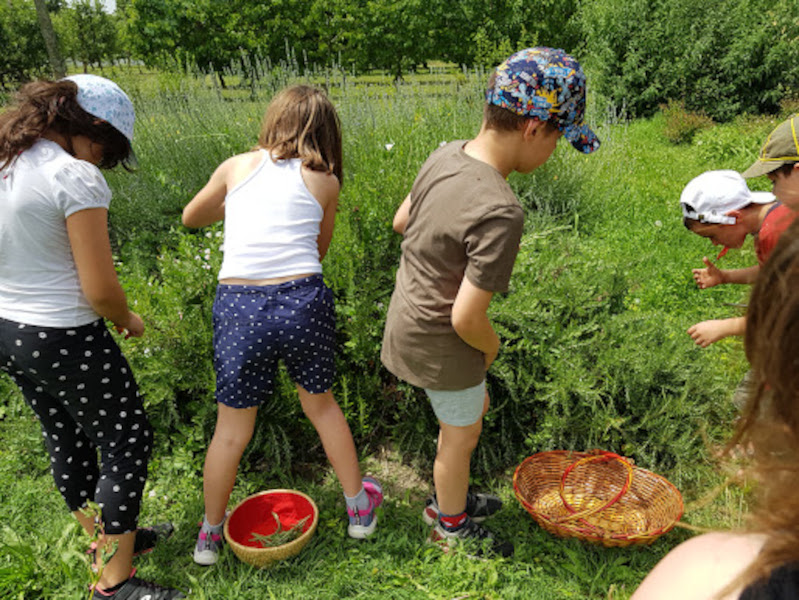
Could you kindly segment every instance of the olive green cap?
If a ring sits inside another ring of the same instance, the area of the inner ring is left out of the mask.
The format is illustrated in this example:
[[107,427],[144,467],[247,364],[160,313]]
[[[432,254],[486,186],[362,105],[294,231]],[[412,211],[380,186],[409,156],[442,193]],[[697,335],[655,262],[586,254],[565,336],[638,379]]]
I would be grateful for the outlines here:
[[785,164],[799,162],[799,115],[798,113],[780,124],[772,131],[761,149],[758,159],[741,175],[745,178],[757,177],[768,174]]

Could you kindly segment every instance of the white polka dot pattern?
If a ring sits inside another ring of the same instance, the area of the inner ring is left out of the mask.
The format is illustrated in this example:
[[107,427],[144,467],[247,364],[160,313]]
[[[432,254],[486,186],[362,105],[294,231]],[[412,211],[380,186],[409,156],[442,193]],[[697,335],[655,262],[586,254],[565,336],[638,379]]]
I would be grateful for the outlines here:
[[152,444],[152,430],[146,417],[138,390],[127,363],[102,320],[84,326],[66,329],[31,326],[0,319],[0,368],[20,387],[27,402],[39,419],[45,444],[50,454],[52,475],[70,510],[75,511],[92,499],[102,506],[106,532],[111,535],[136,530],[141,497],[147,473],[147,466]]
[[321,274],[271,286],[219,285],[213,308],[214,334],[214,364],[217,377],[216,400],[230,407],[243,408],[259,405],[273,392],[278,362],[282,358],[291,379],[311,393],[322,393],[331,389],[335,374],[335,315],[332,291],[325,285]]

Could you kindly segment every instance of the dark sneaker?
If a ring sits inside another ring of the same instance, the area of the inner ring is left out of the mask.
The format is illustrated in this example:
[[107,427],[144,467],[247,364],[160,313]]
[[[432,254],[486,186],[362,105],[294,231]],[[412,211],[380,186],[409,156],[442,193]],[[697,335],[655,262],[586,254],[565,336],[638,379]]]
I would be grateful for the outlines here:
[[[141,528],[137,529],[135,536],[133,558],[151,552],[159,541],[166,539],[173,533],[174,529],[173,525],[167,522],[148,527]],[[86,554],[94,556],[96,552],[97,546],[97,542],[92,542]],[[93,558],[93,561],[97,559]]]
[[158,585],[154,583],[142,580],[135,577],[131,577],[120,588],[113,592],[106,592],[99,589],[95,589],[91,600],[174,600],[186,598],[184,594],[174,588],[170,588]]
[[436,524],[429,538],[428,542],[440,545],[445,552],[458,545],[462,545],[467,554],[474,557],[482,558],[494,556],[509,557],[513,555],[514,551],[513,544],[498,538],[483,526],[471,519],[467,519],[466,524],[454,531],[448,531],[440,523]]
[[152,551],[157,543],[170,537],[174,530],[172,523],[167,522],[147,527],[139,528],[136,532],[133,557],[146,554]]
[[367,494],[370,503],[368,509],[363,511],[347,509],[349,521],[348,528],[348,535],[353,538],[359,539],[363,539],[369,536],[374,532],[377,522],[376,508],[383,502],[383,493],[381,485],[373,478],[366,476],[363,480],[363,487]]
[[[467,495],[466,510],[467,515],[474,521],[479,523],[502,508],[503,503],[501,499],[493,495],[482,493],[475,493],[470,490]],[[431,526],[437,523],[440,512],[435,494],[426,500],[426,505],[423,511],[423,518],[426,524]]]

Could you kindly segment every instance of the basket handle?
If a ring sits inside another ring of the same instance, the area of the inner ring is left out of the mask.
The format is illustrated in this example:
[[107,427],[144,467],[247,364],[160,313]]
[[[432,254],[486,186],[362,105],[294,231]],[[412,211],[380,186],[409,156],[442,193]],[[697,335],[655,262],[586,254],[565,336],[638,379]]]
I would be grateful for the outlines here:
[[[604,510],[611,506],[620,500],[628,490],[631,484],[633,476],[633,468],[629,461],[616,453],[600,451],[600,453],[587,456],[580,459],[572,463],[564,470],[559,487],[559,494],[564,506],[571,514],[558,520],[558,522],[564,522],[576,519],[581,519]],[[621,489],[612,499],[600,506],[580,511],[575,510],[566,500],[564,494],[565,483],[568,476],[576,467],[586,463],[595,461],[608,462],[612,460],[617,460],[623,464],[627,471],[627,476],[624,484]]]

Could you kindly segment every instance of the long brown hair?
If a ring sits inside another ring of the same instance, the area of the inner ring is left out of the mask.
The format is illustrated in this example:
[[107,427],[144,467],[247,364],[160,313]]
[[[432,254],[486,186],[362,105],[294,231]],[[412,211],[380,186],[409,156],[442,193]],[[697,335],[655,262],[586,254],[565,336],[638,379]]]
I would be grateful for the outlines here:
[[72,154],[71,145],[73,136],[82,135],[103,146],[103,157],[99,168],[112,168],[120,163],[130,171],[129,163],[133,151],[127,138],[110,124],[84,111],[77,102],[78,85],[71,80],[47,81],[41,80],[26,84],[17,92],[13,104],[0,115],[0,170],[8,167],[20,153],[28,149],[50,129],[66,137],[69,146],[66,150]]
[[779,243],[762,269],[752,292],[747,314],[745,347],[757,384],[745,407],[736,433],[727,448],[746,447],[753,449],[753,470],[758,484],[756,501],[751,518],[751,530],[768,536],[763,548],[754,563],[729,587],[748,584],[766,578],[776,567],[799,561],[799,496],[795,493],[799,487],[799,220],[781,235]]
[[304,166],[310,169],[334,174],[342,184],[342,149],[341,130],[339,118],[333,105],[322,90],[308,85],[295,85],[284,89],[273,98],[265,113],[257,146],[269,150],[271,157],[276,160],[296,158],[301,159]]

